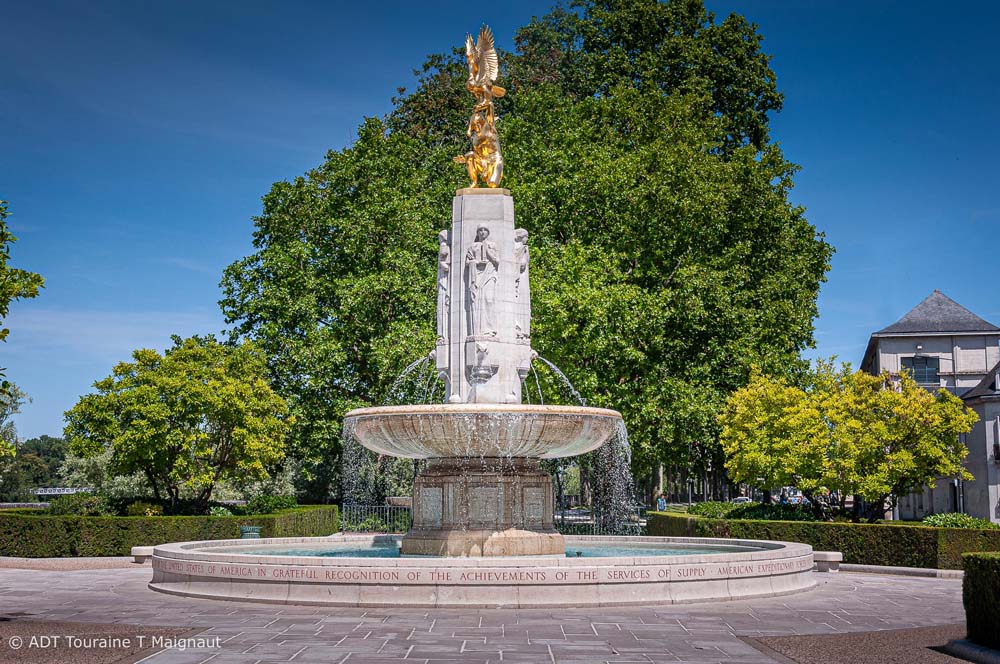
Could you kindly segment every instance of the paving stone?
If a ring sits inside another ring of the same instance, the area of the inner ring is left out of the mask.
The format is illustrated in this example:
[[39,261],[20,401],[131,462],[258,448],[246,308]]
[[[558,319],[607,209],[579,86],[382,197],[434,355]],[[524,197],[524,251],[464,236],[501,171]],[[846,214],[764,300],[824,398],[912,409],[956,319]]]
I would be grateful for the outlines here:
[[219,602],[158,594],[148,589],[149,569],[119,568],[79,572],[0,570],[0,613],[27,613],[33,620],[72,621],[200,628],[224,641],[217,653],[165,651],[145,661],[154,664],[199,664],[208,658],[217,664],[314,664],[467,662],[484,664],[605,663],[765,664],[773,661],[736,637],[834,634],[960,623],[964,618],[959,580],[850,574],[816,575],[821,584],[813,591],[785,597],[702,604],[545,610],[383,609],[374,610]]

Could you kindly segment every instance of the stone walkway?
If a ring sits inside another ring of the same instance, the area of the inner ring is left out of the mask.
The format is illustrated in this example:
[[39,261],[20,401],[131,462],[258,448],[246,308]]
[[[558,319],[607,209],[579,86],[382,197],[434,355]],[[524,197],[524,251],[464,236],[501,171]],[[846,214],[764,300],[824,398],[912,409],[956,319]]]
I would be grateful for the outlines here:
[[152,571],[146,566],[129,569],[58,571],[0,569],[0,613],[19,620],[118,623],[203,630],[200,636],[218,640],[220,646],[160,652],[144,660],[150,664],[314,663],[429,664],[436,662],[520,663],[567,662],[575,663],[678,662],[753,664],[775,661],[738,638],[747,637],[844,633],[962,623],[961,580],[853,574],[816,574],[819,587],[809,592],[771,599],[695,604],[623,608],[480,610],[394,609],[371,610],[224,602],[175,597],[153,592],[145,588]]

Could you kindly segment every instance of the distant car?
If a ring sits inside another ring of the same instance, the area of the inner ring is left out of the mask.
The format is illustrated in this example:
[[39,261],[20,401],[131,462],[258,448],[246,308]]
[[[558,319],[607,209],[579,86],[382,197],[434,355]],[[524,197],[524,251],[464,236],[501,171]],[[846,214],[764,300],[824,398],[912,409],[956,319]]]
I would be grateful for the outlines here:
[[748,503],[752,502],[752,498],[744,496],[733,498],[732,502],[739,505]]

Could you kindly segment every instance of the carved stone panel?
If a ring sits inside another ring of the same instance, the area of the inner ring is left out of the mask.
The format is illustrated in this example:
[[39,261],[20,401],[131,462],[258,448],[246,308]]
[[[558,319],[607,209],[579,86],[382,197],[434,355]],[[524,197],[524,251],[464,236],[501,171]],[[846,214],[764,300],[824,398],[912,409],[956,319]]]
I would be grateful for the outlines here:
[[536,526],[542,524],[544,519],[545,502],[543,489],[540,487],[525,487],[523,491],[524,516],[526,525],[531,526]]
[[442,527],[442,489],[439,487],[421,487],[419,495],[419,506],[421,519],[423,527]]
[[471,526],[485,526],[494,524],[500,521],[499,504],[499,489],[495,487],[474,487],[469,490],[469,520]]

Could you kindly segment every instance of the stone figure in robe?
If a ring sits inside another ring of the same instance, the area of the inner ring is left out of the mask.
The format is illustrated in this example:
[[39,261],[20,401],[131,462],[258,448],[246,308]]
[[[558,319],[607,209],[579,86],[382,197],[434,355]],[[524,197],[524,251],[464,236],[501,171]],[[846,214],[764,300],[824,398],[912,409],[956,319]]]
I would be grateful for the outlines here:
[[488,240],[490,230],[484,226],[478,226],[475,242],[470,245],[465,257],[467,288],[467,300],[469,327],[469,334],[473,336],[493,336],[497,335],[496,312],[496,296],[499,262],[499,253],[494,242]]
[[439,249],[437,283],[438,288],[437,295],[437,343],[442,344],[447,342],[449,335],[448,324],[450,305],[449,289],[450,285],[450,259],[451,255],[450,234],[449,230],[442,230],[439,234]]
[[515,307],[515,334],[518,341],[527,342],[530,338],[530,320],[531,316],[530,301],[530,288],[528,272],[529,265],[528,232],[524,229],[516,229],[514,233],[514,261],[516,269],[516,274],[514,283]]

